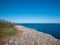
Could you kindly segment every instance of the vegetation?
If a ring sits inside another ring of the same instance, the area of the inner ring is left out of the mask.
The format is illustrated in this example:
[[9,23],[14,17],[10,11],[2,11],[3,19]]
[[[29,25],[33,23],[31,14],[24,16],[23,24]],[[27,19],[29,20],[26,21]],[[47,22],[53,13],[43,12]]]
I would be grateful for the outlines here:
[[18,31],[14,28],[15,24],[4,20],[0,20],[0,38],[3,38],[9,36],[15,35],[17,32]]

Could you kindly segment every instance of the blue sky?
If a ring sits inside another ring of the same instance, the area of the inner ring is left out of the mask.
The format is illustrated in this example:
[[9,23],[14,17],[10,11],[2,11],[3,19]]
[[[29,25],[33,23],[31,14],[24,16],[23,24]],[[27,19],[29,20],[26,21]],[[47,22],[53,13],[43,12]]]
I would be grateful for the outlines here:
[[21,23],[60,23],[60,0],[0,0],[0,19],[4,19],[12,22]]

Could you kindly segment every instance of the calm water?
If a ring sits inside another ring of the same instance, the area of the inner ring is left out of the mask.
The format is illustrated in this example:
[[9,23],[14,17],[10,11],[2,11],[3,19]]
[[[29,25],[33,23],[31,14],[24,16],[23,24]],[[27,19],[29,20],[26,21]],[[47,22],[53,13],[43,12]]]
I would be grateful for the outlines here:
[[20,24],[18,25],[23,25],[23,26],[35,29],[42,32],[50,34],[54,36],[55,38],[60,39],[60,24],[44,24],[40,23],[42,24]]

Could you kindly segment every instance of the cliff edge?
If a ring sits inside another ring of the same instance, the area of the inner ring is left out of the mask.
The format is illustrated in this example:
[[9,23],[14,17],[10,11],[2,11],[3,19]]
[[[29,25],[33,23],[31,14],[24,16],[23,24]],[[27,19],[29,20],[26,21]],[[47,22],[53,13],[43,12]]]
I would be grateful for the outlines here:
[[14,28],[20,32],[15,36],[8,38],[4,39],[2,43],[4,45],[60,45],[60,40],[57,39],[52,36],[52,35],[40,32],[37,31],[37,30],[25,27],[20,25],[21,26],[17,25],[14,27]]

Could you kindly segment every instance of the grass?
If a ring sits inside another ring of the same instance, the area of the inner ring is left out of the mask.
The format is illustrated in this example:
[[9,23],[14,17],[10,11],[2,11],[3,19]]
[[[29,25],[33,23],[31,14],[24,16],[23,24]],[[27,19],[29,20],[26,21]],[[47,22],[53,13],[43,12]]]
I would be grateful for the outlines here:
[[11,27],[5,27],[7,28],[0,29],[0,37],[3,37],[15,35],[17,32],[17,30],[15,28]]
[[0,38],[4,38],[4,37],[16,35],[17,31],[14,27],[16,25],[10,22],[8,22],[4,20],[5,21],[0,20]]

